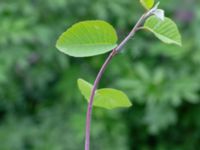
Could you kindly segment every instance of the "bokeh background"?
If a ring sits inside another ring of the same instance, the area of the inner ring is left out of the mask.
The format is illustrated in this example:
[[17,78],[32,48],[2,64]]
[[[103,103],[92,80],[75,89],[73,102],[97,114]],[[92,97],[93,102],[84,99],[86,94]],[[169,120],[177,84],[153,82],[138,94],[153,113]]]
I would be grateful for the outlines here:
[[[76,83],[78,78],[83,78],[92,83],[100,67],[105,59],[106,55],[89,58],[72,58],[65,55],[56,50],[55,43],[59,35],[74,23],[84,20],[101,19],[108,21],[116,28],[120,39],[123,39],[144,11],[137,0],[0,0],[0,7],[0,150],[83,150],[85,124],[86,102],[79,92]],[[161,0],[160,6],[166,10],[166,16],[173,18],[178,25],[183,37],[183,47],[170,46],[162,43],[151,34],[144,31],[139,32],[127,45],[121,54],[114,58],[104,74],[100,87],[112,87],[125,91],[134,104],[132,108],[108,111],[96,107],[93,112],[92,133],[91,138],[92,150],[199,150],[200,144],[200,24],[200,0]]]

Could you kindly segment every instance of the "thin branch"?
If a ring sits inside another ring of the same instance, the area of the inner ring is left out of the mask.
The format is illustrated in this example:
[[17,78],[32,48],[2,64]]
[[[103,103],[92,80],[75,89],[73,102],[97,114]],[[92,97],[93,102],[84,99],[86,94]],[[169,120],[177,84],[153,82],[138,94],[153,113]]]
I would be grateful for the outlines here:
[[145,19],[146,18],[146,14],[142,15],[142,16],[131,31],[119,45],[117,46],[116,51],[119,52],[120,52],[125,45],[130,39],[130,38],[134,36],[137,31],[137,30]]
[[115,51],[113,50],[108,57],[102,66],[97,76],[93,86],[91,94],[90,99],[87,110],[86,126],[86,130],[85,145],[85,150],[89,150],[90,144],[90,129],[91,121],[92,107],[94,99],[95,93],[96,90],[99,82],[107,66],[111,60],[114,55],[115,55]]
[[85,146],[85,150],[90,150],[90,129],[91,121],[92,109],[95,93],[100,80],[107,66],[113,57],[114,56],[121,51],[124,46],[130,39],[130,38],[134,36],[138,29],[142,24],[146,18],[150,16],[153,11],[153,10],[154,9],[150,10],[141,17],[136,24],[129,34],[126,37],[116,48],[114,48],[102,66],[97,76],[93,86],[89,102],[87,110],[86,123],[86,129]]

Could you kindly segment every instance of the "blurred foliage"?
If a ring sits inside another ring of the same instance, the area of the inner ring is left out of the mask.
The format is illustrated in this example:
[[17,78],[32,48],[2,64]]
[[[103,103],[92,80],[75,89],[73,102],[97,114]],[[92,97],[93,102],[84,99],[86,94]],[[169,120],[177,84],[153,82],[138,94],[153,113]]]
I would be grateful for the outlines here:
[[[76,80],[80,77],[92,82],[106,55],[91,58],[77,59],[66,56],[55,49],[55,43],[58,36],[68,27],[77,21],[95,19],[103,19],[113,24],[116,28],[121,39],[125,36],[142,13],[143,9],[137,0],[66,0],[0,0],[0,7],[0,150],[83,150],[86,107],[86,103],[78,91]],[[126,92],[132,100],[134,104],[133,108],[109,111],[95,107],[92,126],[92,149],[99,150],[128,150],[132,149],[139,150],[195,150],[199,149],[200,133],[200,120],[199,116],[200,110],[200,41],[200,7],[199,0],[170,0],[161,2],[161,6],[166,10],[166,15],[171,17],[177,22],[183,37],[183,47],[164,45],[150,34],[143,32],[138,33],[136,38],[130,41],[121,55],[117,56],[109,66],[99,87],[112,87],[120,89]]]

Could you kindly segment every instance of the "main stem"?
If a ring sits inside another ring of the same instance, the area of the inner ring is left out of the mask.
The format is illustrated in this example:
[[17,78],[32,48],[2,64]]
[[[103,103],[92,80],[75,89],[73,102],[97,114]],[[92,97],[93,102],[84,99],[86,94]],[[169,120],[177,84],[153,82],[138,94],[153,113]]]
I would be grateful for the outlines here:
[[107,66],[113,57],[114,56],[121,51],[124,46],[129,40],[130,38],[134,36],[138,29],[146,18],[150,15],[152,10],[150,10],[150,11],[143,15],[138,21],[134,27],[131,31],[121,43],[115,48],[112,51],[109,55],[104,63],[101,68],[95,80],[92,90],[88,106],[87,110],[86,127],[85,147],[85,150],[90,150],[90,129],[91,121],[92,109],[95,93],[95,92],[103,74]]
[[90,99],[87,110],[86,126],[86,131],[85,146],[85,150],[89,150],[90,148],[90,129],[91,121],[92,107],[95,94],[95,92],[97,88],[99,82],[107,66],[111,60],[114,55],[115,55],[115,51],[113,50],[108,57],[102,66],[98,74],[94,83],[94,84],[90,98]]

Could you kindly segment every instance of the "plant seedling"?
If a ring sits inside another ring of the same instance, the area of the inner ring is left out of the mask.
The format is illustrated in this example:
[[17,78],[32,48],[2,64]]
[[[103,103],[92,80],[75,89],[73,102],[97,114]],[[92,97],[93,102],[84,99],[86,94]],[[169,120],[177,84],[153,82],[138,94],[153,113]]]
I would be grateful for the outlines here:
[[163,42],[169,44],[175,44],[181,46],[182,44],[181,40],[181,36],[175,23],[169,18],[165,17],[164,10],[158,9],[159,3],[155,4],[154,0],[140,0],[141,3],[147,11],[142,15],[133,28],[120,44],[117,44],[117,35],[115,29],[108,23],[104,21],[100,20],[85,21],[74,24],[71,28],[67,29],[58,39],[56,45],[57,49],[66,54],[70,56],[77,57],[88,57],[103,54],[109,52],[110,53],[101,68],[95,80],[93,85],[87,82],[82,79],[78,79],[78,86],[82,95],[83,95],[88,102],[86,121],[85,150],[90,150],[90,128],[92,111],[92,107],[95,106],[110,109],[122,107],[128,107],[132,106],[132,104],[126,95],[126,94],[121,91],[114,89],[109,88],[97,89],[98,85],[107,66],[114,56],[120,53],[119,52],[123,50],[124,45],[128,42],[130,38],[134,36],[137,31],[144,29],[151,32],[159,39]]

